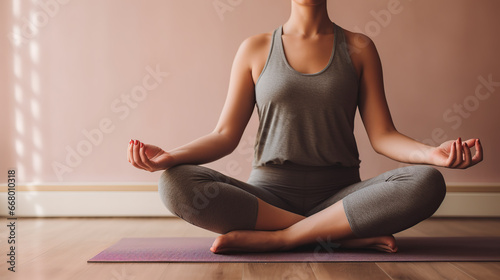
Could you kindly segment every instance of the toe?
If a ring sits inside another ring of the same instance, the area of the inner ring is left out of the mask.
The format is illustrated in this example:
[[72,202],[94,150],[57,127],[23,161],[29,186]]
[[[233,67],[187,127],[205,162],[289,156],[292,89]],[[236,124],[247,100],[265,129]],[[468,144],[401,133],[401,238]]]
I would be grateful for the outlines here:
[[220,252],[219,251],[221,246],[222,238],[223,240],[222,236],[218,236],[220,237],[217,237],[213,243],[211,248],[209,249],[214,253]]

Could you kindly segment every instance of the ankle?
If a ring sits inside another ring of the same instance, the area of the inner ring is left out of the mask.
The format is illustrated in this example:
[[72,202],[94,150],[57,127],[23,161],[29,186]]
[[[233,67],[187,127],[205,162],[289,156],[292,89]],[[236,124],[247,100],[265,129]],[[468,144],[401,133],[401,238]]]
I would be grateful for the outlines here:
[[297,241],[292,232],[287,228],[287,229],[280,230],[276,232],[278,236],[280,244],[282,248],[282,250],[289,250],[295,248],[297,245]]

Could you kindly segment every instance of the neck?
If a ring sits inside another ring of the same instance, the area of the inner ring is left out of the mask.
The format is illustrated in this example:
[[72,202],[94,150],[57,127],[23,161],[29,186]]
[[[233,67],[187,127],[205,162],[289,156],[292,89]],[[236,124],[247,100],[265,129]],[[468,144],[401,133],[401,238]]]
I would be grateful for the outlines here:
[[314,36],[318,34],[333,33],[333,26],[331,21],[329,18],[326,5],[326,0],[322,1],[316,0],[317,1],[309,0],[292,0],[291,13],[290,17],[287,22],[283,26],[283,32],[287,34],[293,34],[308,37]]

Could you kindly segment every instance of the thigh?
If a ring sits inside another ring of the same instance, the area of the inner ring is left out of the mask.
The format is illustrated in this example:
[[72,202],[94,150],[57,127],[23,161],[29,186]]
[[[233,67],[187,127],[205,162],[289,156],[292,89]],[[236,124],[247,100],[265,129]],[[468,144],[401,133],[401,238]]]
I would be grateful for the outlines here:
[[352,230],[359,237],[390,235],[410,227],[431,216],[439,207],[446,193],[446,186],[440,171],[428,166],[409,166],[387,172],[368,180],[351,185],[343,189],[312,210],[310,214],[320,211],[341,200]]
[[169,189],[176,186],[182,188],[193,189],[195,198],[198,198],[198,201],[205,200],[209,200],[213,197],[218,197],[221,191],[228,193],[228,197],[232,193],[244,192],[262,200],[274,206],[284,209],[288,208],[284,201],[274,194],[259,186],[239,180],[221,173],[217,171],[203,166],[195,165],[180,165],[167,170],[162,176],[162,181],[167,182],[159,185],[170,185]]
[[[436,181],[433,177],[430,181],[429,179],[428,172],[435,174],[440,172],[429,166],[418,166],[409,166],[396,169],[385,172],[375,177],[352,184],[341,189],[316,207],[309,211],[308,216],[318,212],[332,205],[350,195],[363,189],[370,188],[377,193],[377,189],[381,189],[387,186],[392,187],[396,187],[406,188],[426,184],[432,188],[435,184],[439,184],[443,181],[439,180]],[[436,186],[436,188],[440,188],[442,186]]]

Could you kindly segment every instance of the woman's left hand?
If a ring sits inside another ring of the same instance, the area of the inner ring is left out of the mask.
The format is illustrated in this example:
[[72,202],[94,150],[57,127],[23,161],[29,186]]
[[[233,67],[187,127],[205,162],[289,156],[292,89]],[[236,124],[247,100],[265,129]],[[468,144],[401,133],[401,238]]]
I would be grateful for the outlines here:
[[[450,168],[454,168],[465,169],[474,165],[482,161],[483,157],[483,152],[481,144],[479,139],[470,139],[466,141],[462,142],[461,137],[456,140],[452,140],[445,142],[439,146],[433,149],[430,154],[431,162],[436,165]],[[472,157],[471,151],[471,147],[475,147],[475,153]]]

